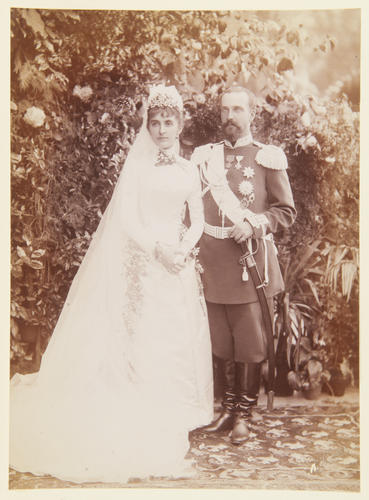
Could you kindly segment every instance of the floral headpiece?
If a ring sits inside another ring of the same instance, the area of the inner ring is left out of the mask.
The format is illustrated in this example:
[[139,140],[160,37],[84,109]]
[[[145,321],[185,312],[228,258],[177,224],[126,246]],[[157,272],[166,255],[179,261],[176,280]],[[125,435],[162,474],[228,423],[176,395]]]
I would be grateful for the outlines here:
[[177,90],[174,86],[167,86],[160,84],[159,85],[151,87],[149,96],[148,101],[148,109],[156,107],[163,108],[172,108],[177,110],[182,113],[183,109],[183,102],[181,97]]

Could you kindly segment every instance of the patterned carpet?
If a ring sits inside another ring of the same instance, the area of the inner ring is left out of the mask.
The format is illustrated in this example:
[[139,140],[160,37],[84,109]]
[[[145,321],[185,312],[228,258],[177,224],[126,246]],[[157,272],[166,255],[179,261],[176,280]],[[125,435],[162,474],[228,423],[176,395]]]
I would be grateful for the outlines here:
[[213,480],[220,488],[222,480],[232,480],[240,487],[250,487],[247,482],[262,484],[266,488],[276,488],[283,484],[283,489],[307,489],[314,484],[314,489],[341,489],[359,492],[360,469],[359,434],[359,412],[351,407],[341,407],[338,413],[334,406],[305,406],[280,408],[269,414],[266,410],[259,409],[250,425],[251,439],[240,447],[230,446],[227,433],[217,437],[207,437],[198,431],[193,434],[191,452],[195,459],[199,470],[203,471],[209,481]]
[[180,479],[157,478],[145,481],[132,481],[128,485],[110,484],[91,484],[78,485],[61,481],[50,477],[36,477],[30,474],[21,474],[10,470],[9,489],[111,487],[116,488],[223,488],[335,491],[358,492],[360,488],[359,410],[358,402],[330,398],[319,401],[307,401],[303,404],[294,405],[290,398],[288,404],[278,403],[272,413],[268,412],[263,404],[259,406],[250,425],[251,436],[249,441],[241,446],[232,446],[227,431],[213,437],[197,430],[190,435],[191,447],[188,455],[195,462],[195,472],[191,477]]

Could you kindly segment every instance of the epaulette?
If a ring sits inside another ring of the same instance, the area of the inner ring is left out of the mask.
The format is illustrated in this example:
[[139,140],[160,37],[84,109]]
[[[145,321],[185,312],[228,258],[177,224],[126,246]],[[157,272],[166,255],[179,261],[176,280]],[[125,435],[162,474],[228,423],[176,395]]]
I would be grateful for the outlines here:
[[202,150],[200,151],[211,149],[215,146],[219,145],[224,144],[224,141],[218,141],[220,142],[213,143],[209,143],[202,145],[196,147],[195,150]]
[[275,170],[287,170],[288,166],[287,158],[284,152],[280,147],[272,145],[266,145],[256,141],[253,141],[254,145],[258,146],[260,149],[256,155],[255,160],[261,166]]
[[207,158],[210,153],[213,144],[209,143],[210,144],[207,144],[195,147],[195,148],[192,153],[191,157],[191,161],[198,165],[202,163],[203,162],[205,158]]
[[213,143],[206,143],[208,144],[201,145],[194,148],[194,152],[204,152],[211,149],[214,145]]

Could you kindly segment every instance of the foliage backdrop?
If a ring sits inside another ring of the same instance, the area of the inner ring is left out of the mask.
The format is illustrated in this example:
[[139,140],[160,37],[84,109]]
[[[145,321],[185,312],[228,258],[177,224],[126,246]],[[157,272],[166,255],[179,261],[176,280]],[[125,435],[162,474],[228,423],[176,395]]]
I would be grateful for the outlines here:
[[[11,355],[14,362],[27,356],[27,331],[35,331],[41,336],[42,348],[46,346],[71,283],[109,199],[127,153],[141,122],[140,111],[150,83],[163,82],[176,85],[184,98],[186,113],[182,145],[184,154],[189,155],[193,147],[219,138],[217,98],[222,89],[235,81],[249,86],[257,95],[259,114],[252,127],[256,140],[282,146],[289,158],[289,172],[298,211],[298,220],[291,230],[277,237],[289,293],[297,303],[307,307],[302,331],[317,345],[324,345],[328,364],[348,360],[356,371],[358,360],[358,237],[359,159],[358,70],[352,59],[356,46],[346,47],[348,59],[344,81],[331,80],[319,89],[319,81],[306,75],[304,61],[315,61],[321,68],[325,61],[335,61],[335,38],[311,29],[312,12],[304,13],[307,26],[285,22],[277,15],[245,11],[94,11],[11,9],[11,85],[12,135],[11,175],[12,205],[11,209],[12,239]],[[358,11],[330,12],[319,19],[345,20],[353,34],[359,27]],[[297,267],[302,258],[307,261],[302,270]]]

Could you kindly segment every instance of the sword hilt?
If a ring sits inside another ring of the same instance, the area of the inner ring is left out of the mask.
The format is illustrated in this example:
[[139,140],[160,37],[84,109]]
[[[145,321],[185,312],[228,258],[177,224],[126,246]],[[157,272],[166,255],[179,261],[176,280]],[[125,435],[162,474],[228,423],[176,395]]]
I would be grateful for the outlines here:
[[251,247],[251,251],[249,248],[246,243],[247,242],[242,242],[241,244],[241,248],[244,253],[241,256],[239,260],[240,265],[244,266],[253,267],[257,265],[253,256],[257,253],[259,245],[258,240],[254,240],[256,241],[256,247],[254,251],[252,248],[252,244],[250,245]]

